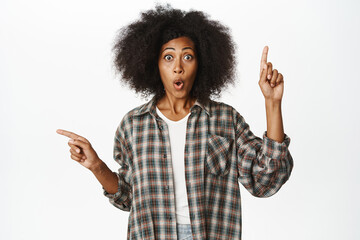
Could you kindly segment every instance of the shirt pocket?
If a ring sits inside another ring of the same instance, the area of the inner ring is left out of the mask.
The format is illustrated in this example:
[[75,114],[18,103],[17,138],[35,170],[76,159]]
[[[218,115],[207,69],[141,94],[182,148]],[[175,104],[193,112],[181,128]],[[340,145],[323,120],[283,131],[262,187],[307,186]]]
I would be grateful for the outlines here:
[[226,138],[218,135],[209,135],[207,144],[207,148],[206,167],[208,168],[209,172],[215,175],[226,176],[230,172],[231,164],[231,158],[233,143],[233,139]]

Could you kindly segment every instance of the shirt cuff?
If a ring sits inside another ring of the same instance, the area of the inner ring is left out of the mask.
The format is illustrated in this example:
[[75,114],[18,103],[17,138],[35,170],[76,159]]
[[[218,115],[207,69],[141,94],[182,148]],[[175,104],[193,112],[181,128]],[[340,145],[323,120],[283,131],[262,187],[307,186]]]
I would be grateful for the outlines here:
[[263,135],[263,142],[264,140],[263,149],[263,154],[268,157],[272,159],[282,159],[286,156],[291,139],[284,133],[284,139],[282,143],[280,143],[274,140],[267,137],[267,131],[265,131]]

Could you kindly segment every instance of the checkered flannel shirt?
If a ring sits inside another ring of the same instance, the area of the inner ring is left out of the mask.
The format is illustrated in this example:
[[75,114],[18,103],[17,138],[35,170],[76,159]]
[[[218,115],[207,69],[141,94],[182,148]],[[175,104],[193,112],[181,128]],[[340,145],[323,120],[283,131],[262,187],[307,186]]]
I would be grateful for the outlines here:
[[[241,239],[241,202],[238,181],[253,195],[257,197],[269,197],[275,194],[289,178],[293,167],[293,160],[288,149],[291,140],[285,133],[283,143],[268,138],[265,131],[262,139],[254,135],[242,116],[232,107],[224,103],[213,101],[203,105],[197,101],[190,109],[191,113],[187,122],[186,139],[184,157],[186,186],[193,239],[199,240],[212,239],[210,240]],[[114,160],[121,166],[116,173],[118,177],[118,192],[110,195],[103,187],[103,193],[114,206],[124,211],[129,211],[127,239],[177,240],[176,230],[175,203],[175,195],[168,125],[156,114],[156,103],[154,97],[150,101],[128,112],[121,121],[116,131],[114,146]]]

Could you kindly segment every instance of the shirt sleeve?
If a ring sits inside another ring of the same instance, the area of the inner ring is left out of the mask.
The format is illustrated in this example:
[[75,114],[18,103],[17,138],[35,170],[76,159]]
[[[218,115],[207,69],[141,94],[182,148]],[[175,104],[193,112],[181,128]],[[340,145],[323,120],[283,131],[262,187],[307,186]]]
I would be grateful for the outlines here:
[[293,166],[293,160],[288,148],[290,143],[290,139],[284,132],[284,139],[282,143],[280,143],[267,137],[267,131],[264,132],[262,139],[254,135],[251,131],[248,125],[240,114],[236,111],[236,137],[237,159],[238,176],[241,183],[251,194],[257,197],[269,197],[275,194],[289,178],[291,174]]
[[126,211],[130,211],[131,207],[132,197],[131,174],[131,170],[130,166],[129,161],[132,157],[131,150],[130,152],[129,146],[124,135],[124,122],[123,120],[119,127],[117,128],[114,140],[113,156],[115,161],[120,165],[118,172],[115,172],[118,178],[118,191],[113,194],[108,193],[102,186],[104,196],[105,195],[108,198],[110,203],[116,207],[122,210]]

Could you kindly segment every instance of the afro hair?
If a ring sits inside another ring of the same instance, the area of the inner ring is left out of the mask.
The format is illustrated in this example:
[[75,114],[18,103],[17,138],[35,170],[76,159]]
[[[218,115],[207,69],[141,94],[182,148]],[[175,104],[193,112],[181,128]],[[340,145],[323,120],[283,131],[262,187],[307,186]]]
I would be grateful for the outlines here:
[[165,93],[164,87],[160,78],[158,63],[159,52],[162,45],[173,39],[183,36],[189,37],[194,42],[198,61],[198,68],[196,77],[192,88],[190,94],[200,102],[204,103],[210,100],[211,97],[219,97],[222,89],[230,83],[234,83],[235,68],[236,64],[235,53],[235,45],[231,37],[229,28],[216,21],[209,19],[207,14],[200,11],[191,10],[187,12],[177,9],[172,8],[169,4],[162,6],[158,4],[154,10],[150,10],[141,13],[140,19],[120,29],[115,41],[113,48],[114,58],[114,66],[117,72],[121,74],[121,81],[127,84],[138,93],[146,98],[150,95],[155,95],[155,99],[160,99]]

